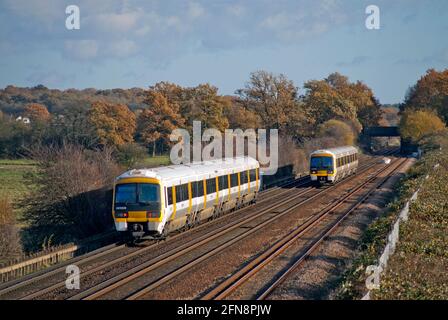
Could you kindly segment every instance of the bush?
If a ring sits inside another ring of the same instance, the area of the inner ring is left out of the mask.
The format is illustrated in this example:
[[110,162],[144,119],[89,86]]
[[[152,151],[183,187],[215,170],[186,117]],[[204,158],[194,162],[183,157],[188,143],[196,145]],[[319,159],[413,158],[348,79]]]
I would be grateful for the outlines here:
[[20,255],[21,251],[20,241],[12,206],[9,198],[3,195],[0,195],[0,263],[11,260],[15,257]]
[[58,244],[75,241],[109,229],[112,225],[111,210],[112,195],[111,188],[114,178],[120,173],[120,169],[113,159],[111,150],[107,149],[94,151],[85,149],[78,145],[66,145],[59,147],[40,147],[33,150],[31,156],[37,162],[38,172],[30,177],[31,183],[37,186],[28,198],[23,201],[24,211],[23,218],[28,227],[23,231],[23,241],[27,251],[39,249],[50,237],[53,243]]
[[147,149],[135,143],[128,143],[117,147],[116,158],[119,164],[123,165],[124,167],[129,168],[135,167],[138,163],[142,162],[147,155]]
[[400,131],[403,138],[411,141],[415,143],[419,143],[422,139],[432,135],[438,134],[446,132],[446,128],[443,122],[434,112],[425,110],[419,110],[415,111],[405,111],[401,119],[400,126]]

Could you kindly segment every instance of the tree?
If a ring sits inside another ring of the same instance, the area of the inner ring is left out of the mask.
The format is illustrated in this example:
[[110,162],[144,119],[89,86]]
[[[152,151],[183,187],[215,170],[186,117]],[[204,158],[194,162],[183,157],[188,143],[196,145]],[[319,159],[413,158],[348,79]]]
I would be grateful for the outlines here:
[[446,127],[442,120],[433,112],[428,110],[409,110],[403,113],[400,123],[400,132],[402,137],[411,141],[417,143],[426,137],[439,133],[446,132]]
[[324,80],[313,80],[305,83],[304,87],[307,91],[303,98],[305,104],[308,111],[317,125],[321,124],[331,119],[338,118],[336,119],[357,120],[357,112],[356,107],[353,102],[347,99],[330,84]]
[[142,142],[148,146],[152,143],[153,148],[152,152],[154,157],[156,153],[156,145],[159,140],[166,144],[170,144],[169,137],[172,131],[180,126],[184,125],[184,120],[179,113],[179,107],[176,103],[170,104],[167,98],[160,92],[150,90],[146,101],[149,107],[140,112],[137,121],[137,132],[138,140]]
[[319,130],[318,137],[322,138],[329,137],[336,138],[338,143],[334,146],[341,145],[339,146],[353,145],[355,141],[355,134],[352,129],[350,125],[339,120],[332,119],[327,121],[319,126]]
[[31,123],[36,122],[44,122],[49,120],[51,116],[47,109],[44,105],[36,103],[31,103],[26,105],[24,113],[24,116],[29,118],[31,122]]
[[107,145],[118,146],[129,142],[133,142],[133,138],[136,127],[136,119],[135,115],[126,105],[120,104],[114,104],[103,102],[94,102],[89,113],[89,119],[96,129],[96,131],[100,144]]
[[378,125],[382,115],[381,105],[374,95],[371,89],[366,85],[359,81],[351,83],[347,77],[337,73],[332,73],[326,79],[319,81],[310,81],[304,84],[307,91],[303,98],[308,108],[312,112],[318,123],[322,123],[330,119],[335,118],[349,120],[353,123],[359,132],[363,126],[373,126]]
[[437,112],[438,115],[444,120],[447,125],[448,121],[448,68],[440,72],[430,68],[407,93],[404,104],[400,106],[401,111],[405,111],[409,109],[429,109]]
[[29,250],[41,248],[46,239],[53,236],[55,244],[65,243],[80,239],[108,230],[114,225],[111,218],[112,186],[114,179],[122,171],[115,162],[112,156],[112,149],[106,146],[100,150],[88,150],[78,145],[66,144],[62,146],[41,146],[31,149],[30,156],[37,164],[37,171],[29,177],[29,184],[35,186],[30,194],[19,203],[24,210],[23,217],[26,227],[22,230],[24,245]]
[[298,100],[297,96],[298,91],[293,82],[281,74],[277,75],[264,71],[252,72],[249,80],[244,89],[240,89],[236,91],[240,98],[240,102],[246,109],[251,111],[258,115],[261,119],[262,125],[267,128],[279,129],[281,133],[289,132],[295,139],[299,139],[307,133],[308,121],[309,119],[303,106]]

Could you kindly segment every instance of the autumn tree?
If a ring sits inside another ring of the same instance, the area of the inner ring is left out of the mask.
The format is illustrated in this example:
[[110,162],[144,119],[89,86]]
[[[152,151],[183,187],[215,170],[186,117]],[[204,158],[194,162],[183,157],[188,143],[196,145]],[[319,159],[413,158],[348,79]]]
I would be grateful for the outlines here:
[[428,136],[444,132],[446,132],[446,127],[442,120],[432,111],[426,110],[409,110],[403,113],[400,123],[400,132],[402,137],[409,140],[413,142],[418,142],[422,139]]
[[120,104],[114,104],[103,102],[96,102],[93,103],[89,113],[89,120],[95,128],[100,144],[104,145],[119,146],[132,141],[136,127],[136,119],[135,115],[126,105]]
[[241,102],[246,109],[255,112],[261,119],[262,125],[267,128],[279,129],[281,134],[287,132],[297,139],[307,134],[308,122],[306,111],[298,100],[298,91],[293,82],[281,74],[277,75],[264,71],[259,71],[251,73],[249,81],[244,88],[236,91],[239,97]]
[[31,103],[26,105],[24,112],[24,117],[28,117],[30,119],[31,123],[36,122],[44,122],[49,120],[51,116],[47,109],[44,105],[36,103]]
[[169,136],[173,130],[184,125],[184,120],[179,113],[179,106],[175,103],[170,104],[165,95],[159,92],[150,89],[146,102],[148,104],[148,108],[142,110],[139,114],[137,121],[137,136],[138,140],[148,146],[152,144],[152,151],[154,157],[158,140],[167,145],[170,144]]
[[401,112],[410,109],[429,109],[437,112],[438,115],[448,124],[448,69],[439,72],[433,69],[429,69],[407,93],[404,104],[400,106]]
[[236,129],[240,128],[241,129],[258,128],[262,127],[262,123],[261,118],[256,112],[245,107],[243,102],[237,97],[230,96],[226,96],[225,99],[228,99],[224,113],[229,122],[229,128]]
[[350,125],[342,121],[333,119],[327,121],[319,126],[318,137],[322,138],[325,137],[331,137],[337,140],[334,146],[354,145],[355,139],[355,133]]
[[306,93],[303,98],[306,107],[316,125],[321,124],[331,119],[338,118],[336,119],[357,120],[357,112],[356,107],[353,102],[347,99],[339,92],[333,88],[333,86],[324,80],[313,80],[305,83],[304,88],[306,89]]

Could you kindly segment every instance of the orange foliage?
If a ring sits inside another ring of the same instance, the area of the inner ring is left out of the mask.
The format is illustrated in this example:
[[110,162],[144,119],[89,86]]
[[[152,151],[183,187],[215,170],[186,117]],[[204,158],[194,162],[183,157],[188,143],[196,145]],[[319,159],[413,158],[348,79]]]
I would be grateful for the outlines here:
[[135,115],[126,105],[120,104],[114,104],[103,102],[96,102],[92,104],[89,116],[91,123],[95,126],[100,144],[107,145],[119,146],[129,142],[133,142],[133,137],[136,127],[136,119]]

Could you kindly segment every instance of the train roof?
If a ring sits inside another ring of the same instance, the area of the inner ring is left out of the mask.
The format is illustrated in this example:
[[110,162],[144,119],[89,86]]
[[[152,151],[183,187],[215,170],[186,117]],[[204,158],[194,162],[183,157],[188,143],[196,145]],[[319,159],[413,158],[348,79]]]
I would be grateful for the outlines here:
[[136,169],[130,170],[117,177],[116,180],[120,180],[126,178],[155,178],[165,182],[168,186],[174,184],[182,184],[194,180],[201,179],[205,179],[225,174],[230,174],[244,170],[253,169],[259,167],[258,161],[250,157],[235,157],[233,158],[229,158],[189,163],[191,164],[172,165],[146,169]]
[[341,147],[324,149],[317,150],[312,152],[311,155],[325,153],[332,154],[336,156],[341,155],[346,155],[356,153],[358,152],[358,149],[356,147],[352,146],[345,146]]

